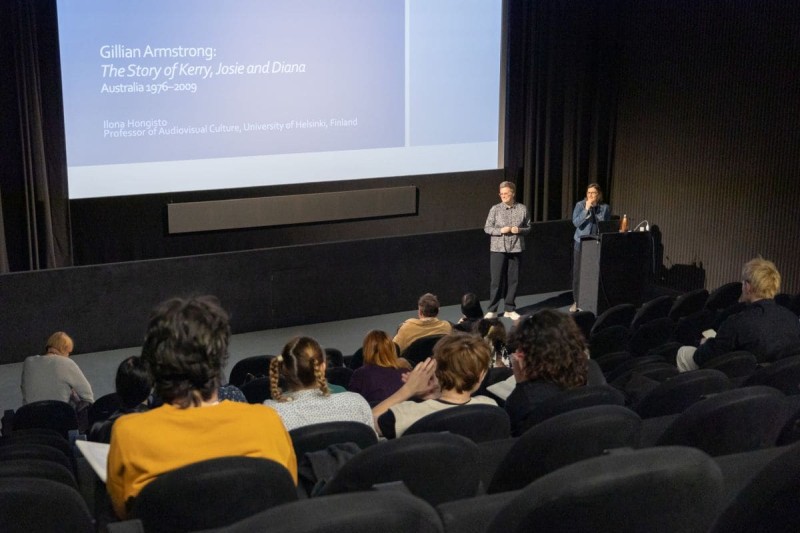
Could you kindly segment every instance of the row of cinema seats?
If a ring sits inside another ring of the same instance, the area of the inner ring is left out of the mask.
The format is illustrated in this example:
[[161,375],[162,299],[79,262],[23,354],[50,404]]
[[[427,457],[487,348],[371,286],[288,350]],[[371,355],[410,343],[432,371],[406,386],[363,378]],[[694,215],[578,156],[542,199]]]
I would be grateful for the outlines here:
[[[755,513],[777,500],[758,498],[758,510],[738,509],[757,505],[740,494],[749,494],[751,481],[776,493],[797,494],[798,445],[776,446],[788,425],[797,421],[798,402],[769,387],[749,387],[728,390],[689,406],[682,414],[643,419],[631,409],[615,404],[580,407],[572,391],[563,394],[561,412],[553,404],[544,418],[518,438],[508,438],[508,424],[503,409],[474,405],[435,414],[397,440],[379,443],[369,428],[355,423],[336,423],[300,428],[290,433],[300,458],[300,472],[314,463],[310,456],[336,443],[355,442],[360,450],[325,480],[310,504],[294,501],[307,498],[307,482],[297,491],[283,468],[267,461],[255,466],[254,459],[226,458],[184,467],[153,482],[142,492],[132,512],[137,521],[115,524],[112,528],[143,527],[147,531],[189,531],[227,526],[243,518],[229,531],[244,531],[253,526],[269,531],[332,531],[331,526],[359,532],[376,514],[357,503],[364,499],[377,506],[383,498],[410,506],[399,520],[431,520],[436,531],[512,531],[532,517],[519,515],[524,507],[552,530],[605,530],[604,519],[622,520],[623,513],[637,512],[619,531],[707,531],[715,517],[732,515],[737,525],[745,511]],[[16,470],[0,492],[0,531],[91,530],[80,527],[92,518],[84,502],[75,500],[75,485]],[[798,511],[791,505],[769,510],[771,528],[790,520],[785,514]],[[41,509],[55,498],[71,509],[42,514]],[[24,429],[2,439],[0,449],[14,446],[13,440],[26,438]],[[534,508],[558,495],[559,505],[545,512]],[[585,517],[562,512],[581,500]],[[385,496],[356,494],[376,487],[387,491]],[[323,518],[312,509],[328,509],[339,498],[330,515]],[[409,492],[426,503],[406,499],[402,492]],[[666,513],[670,500],[681,512]],[[702,484],[698,495],[684,487]],[[774,458],[780,466],[765,467]],[[23,509],[12,502],[27,501]],[[395,527],[381,521],[381,529]],[[741,530],[717,527],[715,531]],[[54,432],[49,436],[67,441]]]

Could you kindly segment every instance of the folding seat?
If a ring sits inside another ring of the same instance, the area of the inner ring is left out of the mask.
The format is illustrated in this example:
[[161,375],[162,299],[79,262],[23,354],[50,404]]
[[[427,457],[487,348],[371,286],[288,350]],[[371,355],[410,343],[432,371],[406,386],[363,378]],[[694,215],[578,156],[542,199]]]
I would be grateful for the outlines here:
[[298,461],[307,453],[326,449],[330,445],[349,442],[354,443],[363,449],[378,443],[376,432],[367,425],[360,422],[344,421],[329,422],[309,425],[296,428],[289,432]]
[[67,403],[55,400],[43,400],[24,405],[15,412],[13,420],[14,430],[34,428],[41,428],[52,429],[68,439],[69,432],[78,429],[78,421],[76,413],[73,407]]
[[430,414],[416,421],[403,433],[403,437],[414,434],[446,431],[454,434],[463,436],[477,443],[506,438],[510,437],[510,422],[509,417],[505,410],[499,407],[490,405],[464,405]]
[[713,460],[700,450],[684,447],[667,447],[639,450],[615,450],[606,455],[577,462],[539,478],[517,493],[494,517],[487,531],[491,533],[520,533],[530,531],[559,531],[580,532],[613,531],[619,533],[660,532],[705,533],[713,521],[722,498],[723,486],[722,472]]
[[717,312],[723,311],[738,302],[742,291],[742,282],[731,282],[722,285],[711,292],[706,301],[704,308]]
[[226,527],[205,531],[209,533],[250,533],[257,531],[279,531],[283,533],[373,533],[377,531],[384,533],[443,533],[443,524],[433,507],[419,498],[396,491],[372,491],[336,495],[288,503],[257,514]]
[[776,389],[763,386],[753,386],[728,390],[696,403],[689,407],[670,424],[657,440],[656,445],[680,445],[696,447],[713,456],[717,456],[760,449],[774,446],[787,418],[785,399],[785,395]]
[[602,313],[597,317],[591,329],[591,336],[606,328],[613,326],[622,326],[628,329],[636,312],[636,307],[632,304],[625,303],[613,306]]
[[71,533],[95,533],[94,521],[84,500],[78,492],[64,483],[48,479],[22,477],[16,478],[4,478],[0,484],[0,531],[7,533],[59,533],[67,531]]
[[695,370],[677,375],[666,380],[644,395],[632,408],[643,418],[651,418],[682,413],[690,406],[702,400],[707,396],[728,390],[732,388],[732,384],[725,374],[717,370],[708,369],[706,370]]
[[510,449],[498,467],[487,489],[488,494],[520,489],[542,476],[574,462],[603,454],[608,449],[638,446],[641,428],[641,419],[635,412],[618,405],[597,405],[567,412],[544,421],[523,433]]
[[554,416],[574,410],[596,405],[625,405],[625,395],[620,391],[608,385],[600,385],[592,386],[588,385],[569,390],[563,391],[539,404],[536,408],[520,426],[517,436],[521,434],[538,424]]
[[400,483],[414,495],[425,500],[431,505],[476,495],[479,486],[478,451],[476,444],[464,437],[447,433],[426,433],[405,436],[364,449],[345,463],[336,475],[324,488],[323,495],[370,490],[377,485]]
[[267,459],[247,457],[229,456],[197,462],[163,474],[145,486],[133,501],[129,518],[141,520],[147,533],[170,532],[174,533],[195,531],[228,525],[259,512],[297,499],[296,487],[290,473],[283,465]]
[[715,369],[720,371],[727,375],[733,382],[740,383],[747,380],[758,368],[758,363],[756,358],[752,353],[745,351],[734,351],[713,358],[703,363],[701,369]]
[[228,382],[240,388],[248,381],[255,378],[264,377],[269,375],[269,368],[270,362],[273,357],[272,355],[258,355],[244,358],[235,363],[230,373]]
[[706,302],[709,296],[709,292],[705,289],[697,289],[683,294],[677,297],[668,315],[671,318],[676,321],[683,317],[687,316],[703,309]]
[[759,368],[746,379],[744,386],[759,385],[764,385],[773,387],[781,391],[788,396],[800,394],[800,355],[797,355],[784,358],[768,365],[763,366]]
[[636,312],[630,324],[630,328],[633,332],[642,325],[656,319],[668,317],[669,312],[673,304],[673,297],[665,295],[654,298],[643,304]]
[[445,335],[429,335],[415,340],[400,354],[404,358],[413,366],[431,356],[433,351],[434,345]]

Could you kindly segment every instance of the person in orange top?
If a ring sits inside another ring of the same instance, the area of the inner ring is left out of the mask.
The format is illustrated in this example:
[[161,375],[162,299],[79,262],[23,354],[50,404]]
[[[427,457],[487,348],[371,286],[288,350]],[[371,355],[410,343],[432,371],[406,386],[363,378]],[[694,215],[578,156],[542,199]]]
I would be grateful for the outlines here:
[[217,457],[237,455],[270,459],[284,465],[297,483],[297,461],[290,437],[277,413],[266,406],[218,400],[217,393],[227,353],[230,331],[228,316],[215,298],[206,296],[189,299],[171,299],[158,306],[151,317],[141,354],[153,378],[155,393],[165,401],[164,405],[147,412],[126,415],[117,420],[113,427],[107,469],[107,487],[115,513],[122,519],[126,518],[130,504],[144,486],[165,472],[196,462]]

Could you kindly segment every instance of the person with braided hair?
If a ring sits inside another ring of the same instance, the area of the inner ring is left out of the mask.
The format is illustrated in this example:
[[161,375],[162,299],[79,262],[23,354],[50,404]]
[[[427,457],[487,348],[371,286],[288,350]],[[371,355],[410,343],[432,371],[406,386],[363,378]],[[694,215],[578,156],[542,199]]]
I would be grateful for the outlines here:
[[[325,354],[317,341],[309,337],[300,336],[292,339],[284,347],[281,354],[270,361],[269,373],[271,388],[271,399],[266,400],[264,404],[274,409],[280,416],[288,430],[312,424],[336,421],[357,421],[374,428],[371,409],[366,400],[359,394],[352,392],[331,393],[325,378],[326,364]],[[283,391],[280,385],[282,379],[287,391]]]
[[115,513],[122,519],[126,518],[131,503],[144,486],[165,472],[200,461],[225,456],[245,456],[269,459],[284,465],[297,484],[297,461],[291,440],[277,413],[263,406],[219,400],[218,393],[223,367],[228,355],[230,332],[228,315],[214,297],[207,296],[188,299],[173,298],[157,306],[150,318],[141,356],[153,381],[155,393],[164,401],[163,405],[147,412],[126,414],[113,424],[107,471],[107,487]]

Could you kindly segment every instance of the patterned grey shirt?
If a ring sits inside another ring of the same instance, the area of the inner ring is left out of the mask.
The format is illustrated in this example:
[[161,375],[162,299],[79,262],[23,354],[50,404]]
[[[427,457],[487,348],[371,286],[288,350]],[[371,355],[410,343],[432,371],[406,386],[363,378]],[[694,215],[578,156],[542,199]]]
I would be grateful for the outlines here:
[[[501,202],[491,208],[485,224],[485,231],[490,237],[490,252],[504,252],[519,253],[525,249],[524,236],[531,230],[527,209],[522,203],[515,203],[510,207]],[[518,234],[501,234],[501,228],[506,226],[516,226],[520,229]]]
[[318,389],[311,389],[287,393],[284,395],[293,398],[286,402],[278,402],[270,399],[265,401],[264,405],[275,409],[280,416],[287,430],[290,431],[295,428],[318,423],[337,421],[352,421],[361,422],[374,429],[374,425],[371,408],[365,399],[359,394],[351,392],[345,392],[324,396]]

